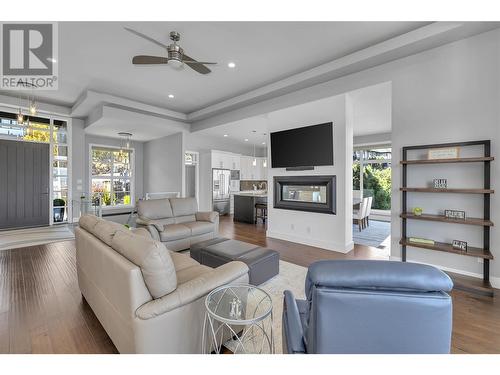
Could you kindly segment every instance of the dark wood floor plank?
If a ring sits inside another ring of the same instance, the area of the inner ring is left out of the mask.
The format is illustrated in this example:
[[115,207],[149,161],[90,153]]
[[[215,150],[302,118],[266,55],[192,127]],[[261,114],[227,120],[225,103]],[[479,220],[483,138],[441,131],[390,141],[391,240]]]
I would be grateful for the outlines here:
[[[117,353],[116,349],[89,306],[81,296],[77,283],[74,241],[67,241],[57,243],[20,249],[0,251],[0,353]],[[500,302],[496,297],[492,298],[472,295],[455,289],[452,293],[453,303],[453,324],[452,353],[500,353]],[[265,237],[266,226],[240,223],[233,223],[230,217],[221,217],[220,235],[276,249],[280,254],[281,259],[306,267],[315,261],[322,259],[387,259],[388,254],[387,250],[357,245],[352,252],[345,254]]]

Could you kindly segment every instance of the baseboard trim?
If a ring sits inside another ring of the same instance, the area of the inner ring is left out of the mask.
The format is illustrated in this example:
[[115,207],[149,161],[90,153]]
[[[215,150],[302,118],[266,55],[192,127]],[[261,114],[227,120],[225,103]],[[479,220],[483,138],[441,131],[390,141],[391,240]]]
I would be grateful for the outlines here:
[[[475,278],[482,279],[482,274],[475,273],[467,271],[452,268],[434,264],[422,262],[419,262],[411,260],[411,262],[416,263],[434,266],[444,271],[446,271],[466,276],[474,277]],[[490,283],[492,287],[496,289],[500,289],[500,277],[494,277],[490,276]],[[401,257],[391,255],[389,260],[400,261],[401,261]]]
[[287,241],[320,248],[338,252],[343,253],[347,253],[353,249],[354,244],[351,240],[348,244],[343,244],[333,243],[333,242],[301,237],[293,235],[266,230],[266,237],[274,238]]

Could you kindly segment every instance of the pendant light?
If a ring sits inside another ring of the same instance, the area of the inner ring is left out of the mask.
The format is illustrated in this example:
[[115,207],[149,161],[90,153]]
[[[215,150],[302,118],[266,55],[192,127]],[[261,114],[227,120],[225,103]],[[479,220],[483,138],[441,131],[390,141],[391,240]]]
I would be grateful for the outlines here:
[[[252,164],[254,167],[257,166],[256,151],[255,140],[253,143],[253,159]],[[253,129],[252,133],[256,133],[255,129],[254,131]]]
[[132,134],[127,132],[119,132],[118,134],[121,138],[120,147],[120,151],[122,151],[125,149],[130,149],[131,145],[131,140]]
[[263,167],[266,168],[267,168],[267,150],[266,137],[266,133],[263,133],[264,139],[263,145],[265,146],[265,157],[263,161]]

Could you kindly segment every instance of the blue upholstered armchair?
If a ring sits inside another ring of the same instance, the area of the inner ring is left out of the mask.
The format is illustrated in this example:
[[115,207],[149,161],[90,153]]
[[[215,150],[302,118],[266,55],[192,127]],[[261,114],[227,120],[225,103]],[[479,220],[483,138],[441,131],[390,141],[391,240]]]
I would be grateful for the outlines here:
[[334,261],[320,261],[311,265],[307,274],[305,286],[306,300],[296,300],[290,291],[284,292],[283,327],[283,353],[449,353],[450,349],[452,322],[452,299],[447,293],[454,287],[451,279],[443,272],[434,267],[420,264],[385,261],[336,260]]

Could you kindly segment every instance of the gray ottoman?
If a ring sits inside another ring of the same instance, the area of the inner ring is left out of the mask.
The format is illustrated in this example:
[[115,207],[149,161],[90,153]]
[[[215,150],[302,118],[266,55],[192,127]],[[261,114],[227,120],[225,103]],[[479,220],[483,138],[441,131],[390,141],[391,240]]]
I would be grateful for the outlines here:
[[215,268],[231,261],[241,261],[247,264],[249,268],[249,280],[250,284],[255,285],[261,284],[275,276],[279,273],[279,252],[240,241],[223,238],[215,238],[192,245],[190,251],[191,257],[200,263]]

